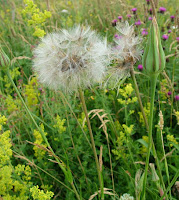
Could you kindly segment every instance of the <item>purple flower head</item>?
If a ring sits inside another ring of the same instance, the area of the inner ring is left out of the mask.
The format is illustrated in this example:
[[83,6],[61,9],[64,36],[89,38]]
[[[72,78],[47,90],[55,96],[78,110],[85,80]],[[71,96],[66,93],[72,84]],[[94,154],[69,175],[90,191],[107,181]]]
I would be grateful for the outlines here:
[[131,11],[135,12],[136,10],[137,12],[137,8],[132,8]]
[[167,40],[169,36],[166,34],[165,34],[162,36],[163,40]]
[[118,16],[118,19],[121,20],[122,20],[123,17],[122,16]]
[[141,26],[141,21],[139,19],[136,23],[135,21],[135,25],[139,26],[140,24]]
[[166,8],[162,7],[159,8],[160,13],[164,14],[166,12]]
[[172,19],[174,19],[176,17],[173,15],[169,17]]
[[42,88],[38,88],[39,91],[42,91]]
[[138,68],[141,72],[143,69],[143,67],[141,63],[139,66],[138,64]]
[[119,34],[116,34],[113,36],[117,39],[121,39],[123,37],[118,35]]
[[114,19],[111,23],[112,23],[112,26],[116,26],[117,20],[118,19]]
[[179,43],[179,37],[178,37],[176,39]]
[[171,33],[173,31],[169,30],[168,29],[168,33]]
[[176,95],[175,98],[176,101],[179,101],[179,95]]
[[149,5],[150,4],[150,0],[146,0],[147,4]]
[[127,16],[130,20],[131,16],[129,13]]
[[167,94],[170,96],[172,93],[170,90]]
[[152,20],[152,17],[149,17],[148,20]]
[[131,11],[133,11],[133,14],[136,14],[137,8],[132,8]]
[[152,8],[150,8],[149,11],[150,14],[152,14]]
[[143,36],[148,35],[148,31],[147,33],[146,29],[143,29],[142,34]]
[[24,81],[21,79],[18,80],[19,84],[20,83]]

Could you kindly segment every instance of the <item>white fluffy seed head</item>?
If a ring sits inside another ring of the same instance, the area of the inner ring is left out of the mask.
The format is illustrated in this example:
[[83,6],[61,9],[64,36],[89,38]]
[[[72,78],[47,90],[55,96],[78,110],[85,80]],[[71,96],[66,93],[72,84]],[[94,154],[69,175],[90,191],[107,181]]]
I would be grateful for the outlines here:
[[129,195],[131,194],[126,193],[124,194],[120,197],[120,200],[134,200],[134,197],[132,196]]
[[117,29],[119,36],[114,39],[115,43],[115,46],[113,47],[111,55],[114,62],[114,66],[109,67],[109,68],[106,75],[107,79],[106,84],[113,88],[120,87],[121,80],[123,80],[127,77],[129,76],[130,67],[133,66],[136,61],[139,60],[142,54],[142,49],[140,48],[141,38],[137,37],[134,32],[134,27],[129,25],[130,24],[126,21],[125,23],[117,23],[116,29]]
[[139,46],[139,45],[141,42],[141,38],[137,36],[135,36],[134,28],[131,24],[131,27],[127,21],[124,23],[117,23],[116,29],[117,29],[120,35],[120,38],[115,38],[116,47],[114,49],[114,53],[117,58],[121,58],[126,61],[135,63],[141,57],[142,51]]
[[35,72],[37,72],[39,81],[43,84],[52,89],[58,90],[59,89],[65,90],[66,92],[70,92],[78,90],[78,88],[85,88],[91,86],[93,83],[101,81],[104,75],[105,70],[110,61],[109,56],[110,51],[107,46],[107,41],[100,38],[100,37],[96,32],[91,30],[90,27],[83,27],[78,25],[68,30],[63,29],[58,33],[53,33],[49,34],[43,38],[41,42],[34,51],[34,59],[33,68]]

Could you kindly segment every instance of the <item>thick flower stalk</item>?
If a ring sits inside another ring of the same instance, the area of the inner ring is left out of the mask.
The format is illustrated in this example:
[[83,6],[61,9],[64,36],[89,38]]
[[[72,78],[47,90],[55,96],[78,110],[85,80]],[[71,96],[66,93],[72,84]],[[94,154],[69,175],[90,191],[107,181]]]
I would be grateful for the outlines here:
[[140,49],[141,38],[137,36],[135,36],[134,28],[131,24],[131,27],[127,21],[124,23],[117,23],[116,28],[118,32],[119,33],[115,35],[114,43],[115,41],[115,48],[114,46],[111,53],[114,64],[114,65],[110,67],[107,73],[107,78],[108,78],[106,82],[107,83],[114,88],[119,86],[120,81],[130,75],[130,70],[138,59],[140,59],[142,52],[141,47]]
[[79,25],[75,26],[69,30],[62,29],[59,33],[55,33],[49,34],[43,38],[41,42],[35,50],[34,53],[35,58],[33,67],[34,71],[38,74],[39,81],[44,84],[48,87],[52,89],[58,90],[63,90],[67,92],[77,91],[80,88],[84,88],[89,87],[96,82],[100,82],[104,74],[106,67],[109,62],[108,55],[109,54],[106,40],[102,40],[98,34],[97,34],[88,27],[83,27]]
[[[144,177],[143,188],[142,200],[145,200],[145,193],[147,178],[148,169],[149,165],[150,152],[152,147],[152,143],[153,139],[152,138],[153,118],[154,106],[155,92],[156,88],[157,78],[159,74],[165,67],[165,56],[161,43],[160,34],[156,19],[154,16],[151,24],[150,33],[146,47],[144,52],[143,59],[144,72],[150,77],[151,87],[150,85],[151,90],[150,109],[149,128],[149,132],[148,134],[149,138],[149,142],[146,160],[145,171]],[[165,187],[165,185],[162,186]]]

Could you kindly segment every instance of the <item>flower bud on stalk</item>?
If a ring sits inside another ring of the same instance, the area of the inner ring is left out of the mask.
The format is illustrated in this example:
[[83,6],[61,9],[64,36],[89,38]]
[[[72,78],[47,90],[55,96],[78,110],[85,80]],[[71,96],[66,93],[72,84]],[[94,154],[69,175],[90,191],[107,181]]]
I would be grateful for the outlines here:
[[0,69],[5,69],[10,66],[10,62],[11,63],[9,58],[3,50],[1,46],[0,47]]
[[142,60],[144,68],[144,69],[149,76],[158,75],[165,67],[165,55],[162,46],[160,36],[159,28],[155,17],[153,17],[153,18],[150,30],[150,34],[148,40],[147,45],[144,51],[144,54]]
[[[165,56],[161,43],[160,34],[159,30],[155,16],[154,15],[150,29],[150,34],[148,40],[147,45],[144,51],[144,54],[142,60],[142,64],[144,68],[144,71],[149,75],[151,84],[150,85],[150,90],[151,94],[150,97],[150,109],[149,126],[149,130],[148,134],[149,138],[149,143],[147,152],[146,163],[145,168],[143,185],[142,196],[142,200],[145,200],[146,186],[148,170],[149,165],[150,153],[152,146],[153,141],[152,136],[153,123],[154,107],[155,94],[156,88],[157,78],[159,74],[165,67]],[[165,188],[165,185],[162,187]],[[160,181],[162,180],[160,177]]]

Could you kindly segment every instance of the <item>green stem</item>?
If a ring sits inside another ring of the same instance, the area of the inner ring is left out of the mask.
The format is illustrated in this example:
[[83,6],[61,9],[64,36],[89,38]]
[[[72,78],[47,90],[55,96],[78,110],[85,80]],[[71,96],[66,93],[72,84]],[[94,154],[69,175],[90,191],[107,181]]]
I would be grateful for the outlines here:
[[174,185],[179,176],[179,170],[178,170],[170,184],[165,191],[163,195],[159,200],[163,200],[166,195],[169,191],[171,191],[172,186]]
[[81,200],[82,198],[81,199],[76,189],[76,187],[75,187],[73,182],[72,181],[71,185],[76,196],[78,200]]
[[101,194],[101,200],[104,200],[104,191],[103,182],[102,180],[100,168],[97,154],[95,144],[93,135],[91,125],[88,114],[86,105],[84,95],[82,90],[80,89],[79,88],[79,93],[82,104],[83,109],[85,114],[86,119],[89,131],[91,142],[94,155],[97,169],[99,182],[100,186]]
[[[166,173],[168,182],[168,185],[170,185],[170,180],[168,166],[167,160],[164,147],[164,141],[163,140],[162,129],[160,133],[161,133],[161,136],[162,147],[164,159]],[[171,192],[170,190],[169,193],[170,199],[172,199]]]
[[[9,69],[6,70],[7,74],[7,75],[10,81],[14,88],[22,103],[26,110],[26,111],[30,117],[36,127],[40,133],[44,141],[47,145],[47,146],[51,152],[58,164],[64,173],[65,175],[66,170],[64,166],[61,163],[55,154],[48,141],[44,133],[39,126],[38,126],[31,113],[23,99],[13,80],[9,72]],[[73,187],[73,189],[74,191],[77,196],[77,199],[80,200],[79,195],[77,195],[77,192],[75,188],[75,191]],[[71,186],[73,183],[72,181]]]
[[147,131],[149,131],[149,127],[148,123],[144,110],[143,105],[141,100],[138,86],[135,76],[134,72],[133,67],[131,67],[130,72],[134,85],[136,95],[138,99],[139,104],[143,117],[144,121]]
[[155,94],[157,78],[157,75],[153,75],[152,77],[151,75],[151,95],[150,106],[150,110],[149,127],[149,134],[148,132],[149,141],[147,154],[145,167],[144,178],[143,185],[142,200],[143,200],[147,199],[145,197],[145,193],[147,180],[147,176],[149,165],[150,152],[152,147],[152,134],[153,122],[153,118],[154,104]]

